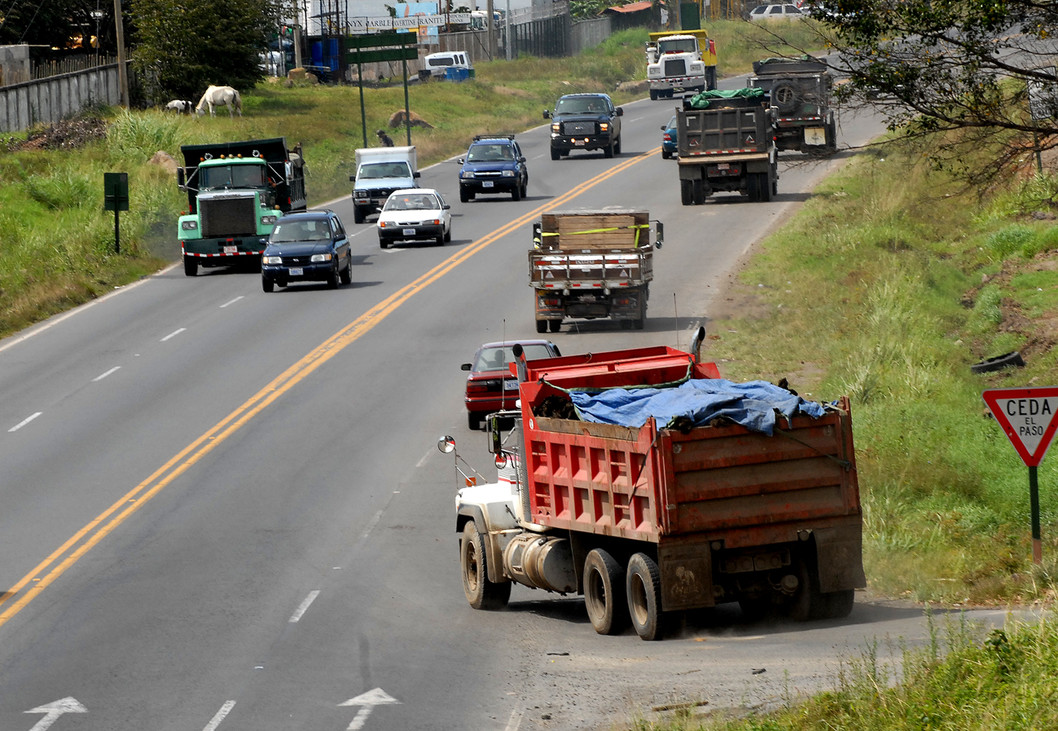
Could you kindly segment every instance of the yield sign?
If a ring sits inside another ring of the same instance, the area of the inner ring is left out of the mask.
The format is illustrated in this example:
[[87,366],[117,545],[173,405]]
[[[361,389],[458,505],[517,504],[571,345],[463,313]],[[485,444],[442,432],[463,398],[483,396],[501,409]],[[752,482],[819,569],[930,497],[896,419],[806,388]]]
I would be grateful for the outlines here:
[[992,413],[1027,466],[1032,467],[1039,466],[1058,428],[1058,387],[1035,388],[994,389],[983,392],[982,396]]

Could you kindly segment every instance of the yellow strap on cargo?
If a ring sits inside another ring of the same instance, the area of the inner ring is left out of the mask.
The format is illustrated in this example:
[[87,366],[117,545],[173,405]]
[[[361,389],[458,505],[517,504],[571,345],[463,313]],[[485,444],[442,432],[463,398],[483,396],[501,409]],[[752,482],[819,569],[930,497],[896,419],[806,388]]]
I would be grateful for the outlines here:
[[[641,230],[646,229],[648,230],[650,226],[649,224],[634,224],[627,226],[623,226],[602,228],[590,229],[563,233],[555,232],[541,232],[541,237],[556,237],[562,235],[570,235],[591,234],[613,232],[627,229],[631,229],[635,230],[635,247],[638,247]],[[534,239],[534,248],[539,248],[541,241],[538,239]]]

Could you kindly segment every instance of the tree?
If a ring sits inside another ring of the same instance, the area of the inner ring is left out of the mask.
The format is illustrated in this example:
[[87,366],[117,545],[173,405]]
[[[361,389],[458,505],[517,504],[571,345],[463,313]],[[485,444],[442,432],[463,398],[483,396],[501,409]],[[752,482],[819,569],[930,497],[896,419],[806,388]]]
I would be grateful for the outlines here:
[[[67,0],[61,3],[45,2],[38,0],[11,0],[0,7],[0,45],[16,45],[20,44],[64,50],[89,51],[89,38],[96,34],[97,23],[91,14],[97,7],[97,0]],[[98,25],[100,36],[108,40],[113,51],[113,2],[99,6],[106,16]]]
[[884,112],[890,129],[908,137],[958,131],[954,134],[934,136],[941,141],[931,154],[934,163],[954,165],[969,146],[989,145],[998,150],[996,171],[1022,157],[1037,143],[1042,150],[1058,146],[1058,88],[1056,45],[1052,40],[1058,30],[1058,4],[1047,0],[835,0],[816,4],[809,12],[821,22],[821,39],[836,52],[830,65],[849,79],[838,90],[839,99],[865,102]]
[[172,97],[196,101],[209,84],[229,85],[241,90],[251,88],[264,78],[259,55],[267,50],[269,39],[276,33],[280,14],[279,4],[273,0],[128,0],[129,16],[133,29],[131,59],[142,80],[146,97],[157,104]]

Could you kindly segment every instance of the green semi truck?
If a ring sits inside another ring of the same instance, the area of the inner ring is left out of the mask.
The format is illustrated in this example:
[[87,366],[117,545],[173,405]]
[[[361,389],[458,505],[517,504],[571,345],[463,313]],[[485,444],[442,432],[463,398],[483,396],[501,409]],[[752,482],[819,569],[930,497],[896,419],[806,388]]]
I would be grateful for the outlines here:
[[194,277],[200,267],[230,266],[242,262],[259,261],[267,239],[281,213],[306,209],[305,166],[300,143],[290,149],[283,137],[245,141],[181,146],[185,164],[177,170],[178,186],[188,194],[188,211],[178,219],[178,234],[185,274]]

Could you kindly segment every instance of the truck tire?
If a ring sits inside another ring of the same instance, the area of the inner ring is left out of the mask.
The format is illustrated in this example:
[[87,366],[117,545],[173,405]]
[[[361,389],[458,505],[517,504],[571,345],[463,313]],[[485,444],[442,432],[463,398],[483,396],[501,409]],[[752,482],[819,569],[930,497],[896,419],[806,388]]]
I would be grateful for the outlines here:
[[622,140],[619,135],[614,146],[614,150],[615,154],[621,154],[622,148]]
[[535,322],[536,328],[536,333],[546,333],[548,328],[548,320],[537,319]]
[[488,580],[484,537],[479,533],[474,522],[470,520],[464,527],[460,550],[460,562],[464,592],[469,604],[475,609],[488,610],[500,609],[506,606],[511,592],[511,582],[493,583]]
[[607,552],[601,549],[593,549],[586,557],[583,574],[583,589],[585,605],[590,621],[598,634],[607,635],[621,634],[629,624],[628,608],[624,585],[624,571],[618,562]]
[[521,200],[522,196],[521,186],[517,183],[511,191],[511,199],[516,202]]
[[274,291],[274,287],[275,285],[273,280],[263,276],[262,281],[262,288],[265,293],[270,293]]
[[649,94],[650,100],[655,102],[658,98],[658,94],[656,90],[654,89],[650,89]]
[[823,596],[818,587],[818,577],[814,565],[814,557],[802,556],[797,559],[794,569],[798,580],[798,588],[794,595],[787,601],[784,610],[790,620],[801,622],[819,618],[824,614],[824,603]]
[[193,277],[197,275],[198,267],[197,260],[193,257],[184,255],[183,260],[184,271],[186,276]]
[[789,113],[796,109],[801,102],[800,94],[796,84],[789,81],[782,81],[774,85],[770,93],[771,100],[781,113]]
[[479,431],[481,428],[481,418],[473,413],[468,412],[468,428],[475,431]]
[[681,193],[681,201],[682,205],[693,205],[693,196],[692,181],[685,179],[680,179]]
[[551,148],[551,160],[555,161],[559,160],[561,156],[559,150],[555,149],[556,148]]
[[655,561],[644,553],[636,553],[630,559],[626,573],[626,589],[628,606],[632,625],[639,637],[646,641],[660,640],[663,636],[663,621],[661,606],[660,572]]
[[707,67],[706,76],[706,90],[715,90],[717,87],[717,71],[715,66]]
[[692,181],[692,189],[693,201],[695,205],[701,205],[705,203],[706,196],[705,189],[705,180],[698,178]]
[[604,149],[604,156],[607,158],[614,158],[615,149],[613,140],[611,139]]
[[461,187],[459,193],[461,203],[466,203],[473,199],[471,195],[465,188]]
[[556,333],[560,331],[562,322],[559,320],[551,320],[547,321],[550,333]]
[[771,201],[772,195],[772,190],[773,186],[769,174],[766,172],[757,174],[758,182],[758,189],[760,192],[760,201],[767,202]]
[[848,589],[839,591],[821,594],[822,602],[821,610],[819,616],[820,619],[839,619],[847,617],[850,614],[854,604],[854,589]]
[[748,174],[746,180],[746,190],[748,197],[751,202],[758,202],[762,199],[761,192],[759,188],[759,176],[756,174]]
[[354,205],[354,223],[358,224],[362,224],[365,219],[365,214],[362,209],[362,208]]

